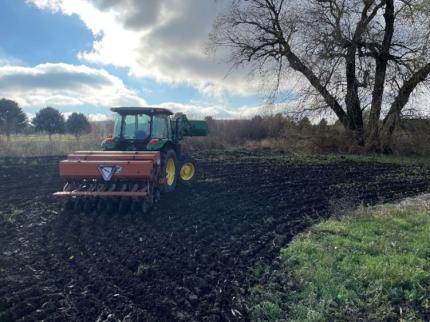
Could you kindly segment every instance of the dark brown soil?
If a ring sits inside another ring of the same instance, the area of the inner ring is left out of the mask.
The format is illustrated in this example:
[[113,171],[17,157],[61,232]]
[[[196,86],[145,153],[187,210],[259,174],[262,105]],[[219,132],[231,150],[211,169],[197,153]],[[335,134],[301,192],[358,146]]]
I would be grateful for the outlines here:
[[394,200],[430,190],[430,170],[423,167],[407,167],[378,163],[357,163],[349,161],[323,164],[308,164],[289,161],[280,157],[264,158],[261,153],[258,159],[247,153],[213,154],[199,155],[201,177],[192,187],[179,186],[176,192],[163,196],[156,208],[145,217],[98,214],[61,214],[61,206],[50,194],[63,185],[57,175],[58,158],[0,159],[0,230],[0,321],[216,321],[247,320],[248,316],[242,300],[247,295],[246,273],[258,261],[271,261],[293,236],[314,222],[343,207]]

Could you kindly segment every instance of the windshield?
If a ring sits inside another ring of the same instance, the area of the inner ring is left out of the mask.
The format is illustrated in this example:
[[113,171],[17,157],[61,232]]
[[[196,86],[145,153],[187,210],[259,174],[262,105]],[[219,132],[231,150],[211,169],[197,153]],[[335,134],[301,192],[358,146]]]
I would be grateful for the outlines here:
[[119,115],[116,117],[114,131],[113,136],[118,138],[122,136],[123,139],[134,140],[144,140],[148,138],[150,134],[150,129],[151,117],[145,114],[136,114],[134,115]]

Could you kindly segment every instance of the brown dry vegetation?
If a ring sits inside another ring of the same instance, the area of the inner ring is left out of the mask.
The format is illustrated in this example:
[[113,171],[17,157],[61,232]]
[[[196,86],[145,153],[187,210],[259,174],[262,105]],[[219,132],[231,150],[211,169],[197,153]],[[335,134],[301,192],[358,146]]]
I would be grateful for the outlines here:
[[[296,121],[281,115],[262,117],[258,116],[248,120],[215,120],[208,117],[209,131],[209,136],[201,138],[191,138],[186,141],[187,147],[191,149],[213,149],[237,147],[260,150],[270,150],[289,153],[362,153],[360,149],[355,146],[350,136],[341,124],[328,125],[324,120],[316,125],[312,125],[307,118]],[[395,155],[416,156],[425,156],[430,155],[430,120],[420,119],[403,120],[394,134],[393,145],[393,151]]]
[[[363,152],[355,146],[350,136],[341,124],[328,125],[325,121],[312,125],[307,118],[296,120],[280,115],[262,117],[258,116],[251,119],[218,120],[208,117],[209,137],[186,138],[185,149],[192,150],[224,149],[233,148],[245,148],[251,150],[269,150],[274,152],[323,154],[332,153],[352,153],[359,154]],[[90,150],[99,149],[101,141],[111,133],[111,123],[92,123],[92,133],[80,137],[79,142],[72,135],[53,135],[51,142],[46,134],[12,136],[10,142],[0,135],[0,156],[30,156],[63,155],[75,150]],[[400,156],[430,156],[430,120],[422,119],[404,119],[394,134],[393,147],[394,154]]]
[[92,132],[88,134],[80,136],[79,138],[69,134],[59,134],[51,135],[51,139],[48,134],[33,133],[33,132],[22,134],[11,135],[9,140],[4,136],[0,136],[0,157],[17,157],[40,156],[63,155],[78,150],[98,150],[103,139],[112,132],[112,126],[111,122],[95,122],[91,124]]

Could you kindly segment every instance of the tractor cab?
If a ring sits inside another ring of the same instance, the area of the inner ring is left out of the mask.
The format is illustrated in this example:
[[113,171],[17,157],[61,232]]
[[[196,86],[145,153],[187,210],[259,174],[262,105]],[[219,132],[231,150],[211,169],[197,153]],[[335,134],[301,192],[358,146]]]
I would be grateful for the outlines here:
[[168,148],[174,150],[180,157],[180,142],[184,137],[195,136],[206,136],[208,133],[208,126],[206,121],[196,120],[190,120],[182,113],[173,114],[170,110],[162,108],[140,107],[116,107],[110,109],[116,113],[113,134],[102,142],[102,149],[106,151],[161,151]]
[[159,108],[125,107],[119,107],[110,109],[116,113],[113,134],[103,142],[101,147],[105,150],[116,151],[148,151],[159,150],[169,141],[174,141],[170,117],[173,113],[167,109]]

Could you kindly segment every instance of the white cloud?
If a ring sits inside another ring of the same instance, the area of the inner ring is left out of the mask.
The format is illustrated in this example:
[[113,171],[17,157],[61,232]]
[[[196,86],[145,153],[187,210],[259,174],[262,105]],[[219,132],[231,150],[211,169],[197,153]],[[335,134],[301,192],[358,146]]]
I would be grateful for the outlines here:
[[16,100],[22,106],[40,107],[51,106],[55,107],[72,106],[107,106],[105,107],[120,105],[145,105],[146,101],[124,85],[121,80],[102,69],[96,69],[85,66],[79,66],[60,63],[56,64],[47,63],[31,67],[13,66],[9,65],[5,66],[0,66],[0,97],[5,97]]
[[78,55],[83,61],[129,68],[131,74],[138,77],[145,77],[168,84],[185,84],[193,86],[203,93],[214,96],[219,96],[228,91],[237,95],[259,94],[262,84],[251,80],[246,70],[240,70],[229,74],[230,65],[222,62],[223,57],[210,57],[205,54],[205,49],[214,19],[229,1],[225,0],[214,1],[178,0],[51,0],[26,0],[42,9],[58,12],[68,15],[77,14],[96,37],[92,50],[88,52],[82,52]]
[[101,121],[106,121],[111,119],[113,118],[107,115],[102,113],[96,113],[94,114],[89,114],[88,117],[89,120],[94,122]]
[[18,63],[20,63],[20,61],[18,60],[2,57],[0,57],[0,66],[7,66],[14,65]]
[[[152,79],[162,83],[174,85],[182,84],[191,85],[207,96],[214,96],[202,104],[198,102],[180,103],[168,101],[159,105],[200,118],[209,115],[218,118],[245,118],[266,112],[269,109],[258,106],[244,106],[233,109],[224,95],[227,91],[235,95],[247,96],[251,94],[260,94],[262,90],[267,92],[272,83],[252,81],[247,70],[230,71],[231,65],[221,62],[225,57],[210,57],[204,53],[214,19],[230,0],[64,0],[25,0],[41,9],[68,15],[78,15],[95,37],[91,51],[78,53],[81,61],[104,65],[111,65],[128,68],[133,76]],[[49,93],[50,102],[57,101],[70,106],[81,105],[82,97],[88,96],[93,105],[102,105],[106,106],[119,104],[105,104],[106,99],[115,95],[97,95],[100,102],[91,95],[66,95]],[[126,89],[121,82],[117,87],[121,89],[122,97],[127,96],[136,97],[136,94]],[[271,113],[284,110],[278,106],[270,108]]]
[[[106,114],[100,113],[92,113],[86,115],[89,121],[94,122],[102,121],[106,121],[112,119],[112,117]],[[63,112],[62,114],[66,120],[75,112]],[[28,118],[31,119],[36,115],[27,113]]]
[[74,112],[63,112],[62,114],[66,121],[73,113]]
[[201,119],[207,116],[211,116],[217,119],[248,119],[258,115],[271,115],[279,113],[284,113],[293,109],[297,103],[295,102],[279,104],[266,105],[244,106],[234,110],[228,109],[222,104],[206,104],[198,102],[195,102],[187,104],[183,104],[172,102],[167,102],[160,105],[160,106],[168,109],[174,112],[182,112],[192,119]]
[[2,49],[0,47],[0,66],[18,65],[22,65],[23,63],[22,61],[14,57],[12,57],[4,53]]
[[235,113],[221,105],[214,104],[192,103],[185,104],[174,102],[167,102],[160,104],[160,107],[166,108],[170,110],[175,113],[176,112],[180,112],[184,113],[191,118],[197,119],[201,119],[207,116],[210,116],[218,118],[232,118]]
[[413,95],[403,111],[404,114],[408,116],[419,116],[429,118],[430,116],[430,107],[429,109],[430,101],[430,89],[425,87],[420,87],[417,91],[416,89]]
[[[67,118],[71,114],[70,107],[75,107],[77,111],[86,113],[90,121],[102,121],[110,119],[113,114],[107,109],[112,106],[143,106],[147,105],[144,99],[131,90],[127,88],[121,80],[102,69],[97,69],[82,65],[78,66],[60,63],[54,64],[47,63],[32,67],[14,66],[0,66],[0,96],[15,100],[23,107],[40,108],[51,106],[61,110],[62,106],[70,109],[62,114]],[[158,105],[170,109],[174,112],[182,112],[187,114],[190,118],[201,119],[207,116],[211,116],[219,119],[238,118],[248,118],[264,112],[268,110],[259,106],[244,106],[237,109],[232,109],[222,99],[217,102],[192,102],[188,103],[166,102]],[[91,113],[94,107],[106,107],[106,113],[101,112]]]
[[[143,77],[169,84],[187,84],[197,88],[201,93],[221,98],[226,91],[243,96],[268,92],[274,87],[272,73],[268,73],[268,78],[260,82],[252,81],[246,69],[230,72],[230,65],[221,61],[226,57],[223,53],[216,57],[209,57],[204,52],[214,19],[231,0],[25,0],[41,9],[79,17],[95,37],[92,49],[86,52],[79,52],[81,61],[128,68],[131,74],[137,77]],[[200,105],[196,103],[182,104],[167,102],[161,105],[201,115],[213,115],[217,117],[237,117],[254,115],[265,109],[253,106],[245,106],[233,111],[220,104]],[[296,73],[289,73],[280,86],[298,94],[309,83]],[[65,105],[73,105],[82,103],[81,95],[65,95],[59,93],[50,93],[47,102],[58,102]],[[416,99],[417,110],[427,111],[428,93]],[[122,84],[120,88],[122,99],[127,97],[131,100],[137,96]],[[93,95],[84,94],[93,100],[98,101]],[[42,95],[35,95],[34,100],[41,99]],[[97,99],[104,103],[107,99],[100,97]],[[0,60],[0,65],[10,64]],[[108,98],[113,99],[113,95],[107,95]],[[278,107],[272,108],[276,111]]]

